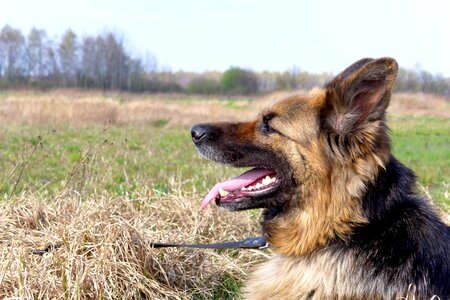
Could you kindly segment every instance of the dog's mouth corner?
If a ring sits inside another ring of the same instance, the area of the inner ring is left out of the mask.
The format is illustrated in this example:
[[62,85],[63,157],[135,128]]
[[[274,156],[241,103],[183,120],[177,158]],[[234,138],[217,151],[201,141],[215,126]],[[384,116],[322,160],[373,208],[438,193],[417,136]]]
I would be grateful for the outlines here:
[[279,174],[273,169],[261,167],[257,167],[243,173],[239,176],[217,184],[212,188],[202,202],[201,207],[202,209],[207,207],[214,199],[217,206],[232,210],[241,210],[261,207],[261,200],[277,191],[281,184],[281,180]]

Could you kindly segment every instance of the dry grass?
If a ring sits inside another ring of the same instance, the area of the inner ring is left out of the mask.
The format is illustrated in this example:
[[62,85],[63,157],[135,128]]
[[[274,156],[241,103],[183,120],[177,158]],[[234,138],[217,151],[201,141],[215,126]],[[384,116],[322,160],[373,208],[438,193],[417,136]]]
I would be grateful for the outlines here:
[[[249,266],[267,255],[263,252],[252,250],[219,252],[212,250],[173,249],[151,249],[148,241],[195,242],[205,242],[238,239],[257,233],[254,219],[245,214],[230,214],[214,209],[199,213],[197,197],[180,195],[156,197],[144,196],[136,200],[112,198],[106,194],[87,197],[74,194],[58,197],[49,202],[43,203],[29,195],[23,195],[12,200],[0,202],[0,298],[5,299],[14,297],[32,299],[143,299],[173,299],[200,298],[211,299],[225,277],[232,277],[240,281],[245,275]],[[62,242],[62,247],[41,256],[31,254],[31,250]]]
[[388,109],[389,112],[396,115],[423,116],[434,116],[445,117],[450,118],[450,99],[443,96],[433,95],[420,93],[414,94],[409,94],[404,93],[400,94],[395,94],[392,100]]
[[[123,93],[107,94],[99,92],[89,92],[73,90],[58,90],[50,92],[42,92],[30,91],[6,93],[0,96],[0,123],[33,124],[56,124],[60,123],[85,125],[93,123],[102,124],[151,124],[159,122],[181,125],[190,125],[200,122],[223,120],[236,121],[250,118],[254,116],[263,108],[291,93],[281,92],[259,97],[251,101],[244,99],[230,100],[225,98],[210,99],[195,97],[191,99],[178,95],[136,95]],[[388,112],[399,115],[417,115],[450,117],[450,100],[446,97],[423,94],[395,94],[393,98]]]
[[[100,124],[150,124],[162,121],[172,124],[183,125],[191,125],[197,122],[205,122],[219,119],[236,120],[256,115],[254,111],[245,110],[250,106],[250,101],[239,101],[239,107],[227,108],[227,100],[210,99],[180,100],[176,97],[145,95],[118,94],[108,95],[100,93],[93,93],[78,91],[54,91],[49,93],[29,92],[16,92],[0,97],[0,123],[31,124],[57,124],[62,123],[78,125],[82,125],[95,123]],[[198,105],[192,105],[192,101],[196,101]],[[241,112],[236,116],[236,108]]]
[[[258,233],[257,224],[248,214],[232,214],[213,209],[198,213],[198,199],[195,195],[143,196],[138,199],[114,198],[106,194],[86,197],[73,193],[44,203],[29,195],[23,195],[12,200],[0,202],[0,298],[5,299],[202,299],[222,299],[216,295],[217,289],[223,289],[223,278],[233,278],[238,281],[243,280],[251,266],[268,257],[268,252],[255,250],[225,251],[182,249],[154,249],[149,246],[149,241],[185,242],[189,243],[239,239]],[[31,250],[45,248],[49,245],[62,245],[45,255],[32,255]],[[414,288],[405,299],[414,299]]]

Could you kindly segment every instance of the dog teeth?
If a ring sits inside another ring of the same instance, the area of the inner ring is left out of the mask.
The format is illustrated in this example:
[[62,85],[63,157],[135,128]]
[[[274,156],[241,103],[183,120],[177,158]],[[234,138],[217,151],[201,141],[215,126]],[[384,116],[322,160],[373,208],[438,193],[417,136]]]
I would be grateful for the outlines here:
[[261,188],[269,185],[278,181],[279,180],[275,177],[272,177],[268,175],[266,177],[262,179],[262,181],[257,183],[257,184],[246,187],[242,187],[241,190],[244,191],[251,191],[261,189]]
[[246,187],[242,187],[241,190],[244,191],[251,191],[261,189],[261,188],[269,185],[278,181],[279,180],[275,177],[272,177],[268,175],[266,177],[262,179],[262,181],[257,183],[257,184]]
[[277,181],[277,178],[275,177],[271,177],[268,175],[262,180],[262,184],[264,185],[268,185]]
[[219,188],[219,193],[221,197],[225,197],[230,193],[226,191],[222,188]]
[[267,175],[262,181],[262,184],[265,185],[269,185],[272,181],[271,182],[271,177]]

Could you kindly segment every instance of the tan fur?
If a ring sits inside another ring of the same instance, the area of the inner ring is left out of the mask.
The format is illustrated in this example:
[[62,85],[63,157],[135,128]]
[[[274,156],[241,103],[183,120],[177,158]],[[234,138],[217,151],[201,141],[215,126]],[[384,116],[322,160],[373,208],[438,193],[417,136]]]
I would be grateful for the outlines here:
[[[281,255],[276,256],[253,272],[244,290],[244,298],[250,300],[301,299],[317,300],[330,299],[339,300],[362,299],[368,300],[383,299],[396,299],[406,294],[406,290],[400,293],[391,288],[382,292],[378,290],[379,284],[386,278],[374,276],[367,270],[360,267],[355,256],[350,253],[342,253],[338,255],[326,250],[322,250],[308,256],[296,257],[289,257]],[[394,281],[391,286],[396,286]]]
[[[274,219],[268,226],[267,235],[276,252],[288,256],[297,256],[309,253],[327,245],[328,241],[337,236],[343,238],[351,232],[354,225],[367,222],[362,213],[359,198],[364,190],[367,182],[373,179],[379,168],[382,167],[387,157],[379,158],[370,148],[370,144],[356,145],[348,156],[341,155],[338,160],[330,160],[331,155],[325,151],[326,137],[322,135],[316,143],[313,139],[318,129],[314,117],[315,111],[324,103],[325,91],[317,89],[304,98],[298,97],[291,97],[277,104],[267,111],[276,112],[280,117],[273,122],[273,126],[292,139],[291,141],[284,140],[277,143],[275,147],[277,152],[282,152],[291,157],[291,164],[297,164],[295,175],[302,184],[302,189],[297,192],[302,195],[304,205],[281,217]],[[376,125],[371,125],[364,133],[363,141],[371,140],[371,134],[377,130]],[[299,158],[299,153],[305,156],[313,170],[305,170],[302,162]],[[304,122],[299,126],[290,126],[293,121],[290,116],[295,117],[295,123]],[[290,112],[287,117],[281,112]],[[302,109],[301,114],[296,111]],[[312,172],[316,176],[309,176]]]

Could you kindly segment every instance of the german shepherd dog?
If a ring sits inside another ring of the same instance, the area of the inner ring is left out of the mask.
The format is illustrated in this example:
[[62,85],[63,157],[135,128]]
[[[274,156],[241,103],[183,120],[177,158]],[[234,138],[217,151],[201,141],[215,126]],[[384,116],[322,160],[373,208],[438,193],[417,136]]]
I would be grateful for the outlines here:
[[213,201],[220,207],[233,211],[260,208],[264,209],[262,224],[263,232],[276,255],[253,272],[243,290],[245,299],[396,299],[406,296],[409,284],[416,285],[416,299],[430,299],[434,294],[443,299],[450,299],[450,229],[440,218],[428,201],[415,194],[415,174],[392,156],[385,115],[398,69],[396,61],[392,58],[366,59],[355,62],[321,89],[314,89],[308,95],[288,97],[264,111],[253,121],[241,123],[198,124],[192,128],[192,138],[201,155],[213,161],[237,167],[254,167],[242,175],[214,186],[202,203],[203,208]]

